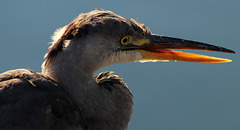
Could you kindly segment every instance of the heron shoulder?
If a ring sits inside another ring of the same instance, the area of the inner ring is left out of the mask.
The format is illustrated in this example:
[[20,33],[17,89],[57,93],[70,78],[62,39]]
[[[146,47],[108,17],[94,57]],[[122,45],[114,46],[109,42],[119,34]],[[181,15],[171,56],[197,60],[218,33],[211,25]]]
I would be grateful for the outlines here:
[[132,95],[129,88],[123,79],[119,76],[115,74],[113,73],[115,72],[109,71],[104,71],[106,72],[102,72],[96,76],[95,77],[96,80],[99,85],[100,86],[105,88],[111,92],[112,90],[113,89],[117,87],[119,87],[121,89],[126,90],[124,91]]
[[79,128],[83,126],[82,117],[78,109],[74,105],[68,97],[68,96],[64,91],[61,86],[51,79],[39,73],[30,70],[24,69],[19,69],[15,70],[11,70],[0,74],[0,121],[0,129],[27,129],[32,128],[41,129],[48,129]]

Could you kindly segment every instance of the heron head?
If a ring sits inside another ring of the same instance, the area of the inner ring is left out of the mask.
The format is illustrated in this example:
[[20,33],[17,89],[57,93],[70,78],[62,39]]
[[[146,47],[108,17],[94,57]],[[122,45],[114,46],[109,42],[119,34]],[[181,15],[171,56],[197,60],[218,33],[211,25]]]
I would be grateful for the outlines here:
[[130,62],[141,61],[145,62],[152,61],[160,61],[173,60],[195,62],[217,63],[226,62],[231,62],[231,60],[227,59],[212,57],[201,55],[177,51],[171,50],[169,49],[180,49],[197,50],[218,51],[222,52],[235,53],[234,51],[221,47],[199,42],[164,36],[152,34],[149,29],[143,25],[140,21],[130,20],[117,15],[110,11],[102,10],[96,10],[88,13],[81,14],[68,25],[66,26],[57,33],[58,36],[50,48],[46,56],[45,65],[54,63],[53,61],[57,60],[60,54],[64,55],[62,59],[68,62],[75,62],[75,66],[83,65],[87,67],[93,66],[86,69],[91,69],[95,71],[101,68],[112,64],[124,62]]

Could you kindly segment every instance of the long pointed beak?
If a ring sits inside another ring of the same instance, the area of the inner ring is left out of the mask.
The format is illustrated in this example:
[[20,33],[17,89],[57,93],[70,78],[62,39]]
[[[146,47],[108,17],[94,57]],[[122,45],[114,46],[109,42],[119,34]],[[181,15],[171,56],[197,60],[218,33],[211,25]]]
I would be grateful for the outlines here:
[[168,49],[176,49],[193,50],[198,50],[213,51],[224,52],[231,53],[235,53],[235,52],[231,50],[226,48],[220,47],[217,46],[204,43],[195,41],[187,40],[176,38],[169,37],[165,36],[157,35],[151,35],[147,38],[151,41],[152,45],[151,44],[152,48],[155,44],[157,48]]
[[146,39],[148,40],[140,40],[146,42],[139,42],[133,46],[132,47],[139,50],[143,56],[143,60],[171,60],[182,61],[197,62],[210,63],[214,63],[231,62],[231,60],[227,59],[213,57],[202,55],[177,51],[167,49],[176,49],[193,50],[197,50],[214,51],[230,53],[235,53],[235,52],[229,49],[208,44],[199,42],[170,37],[158,35],[151,35]]

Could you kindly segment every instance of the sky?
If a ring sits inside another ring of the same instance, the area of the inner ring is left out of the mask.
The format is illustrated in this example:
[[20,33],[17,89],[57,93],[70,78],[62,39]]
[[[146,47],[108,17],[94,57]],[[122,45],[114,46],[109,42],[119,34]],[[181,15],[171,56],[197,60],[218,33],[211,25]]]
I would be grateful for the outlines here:
[[236,51],[236,54],[221,53],[217,52],[191,51],[196,53],[225,58],[232,59],[232,63],[223,63],[215,64],[182,62],[178,61],[147,63],[124,63],[112,65],[102,69],[96,73],[108,70],[113,71],[122,77],[130,88],[134,96],[134,108],[132,117],[129,126],[129,130],[158,130],[160,129],[167,130],[233,130],[240,129],[240,59],[239,53],[240,51],[239,36],[240,32],[240,0],[180,0],[135,0],[130,1],[126,0],[113,1],[107,0],[103,1],[91,0],[86,0],[82,1],[78,0],[43,0],[39,1],[29,0],[2,0],[0,6],[0,54],[1,58],[0,63],[0,73],[11,69],[24,68],[36,71],[41,73],[41,65],[44,60],[43,56],[47,51],[51,36],[55,30],[71,22],[78,14],[91,11],[97,8],[101,8],[109,10],[124,17],[138,19],[143,23],[150,28],[152,33],[199,41],[225,47]]

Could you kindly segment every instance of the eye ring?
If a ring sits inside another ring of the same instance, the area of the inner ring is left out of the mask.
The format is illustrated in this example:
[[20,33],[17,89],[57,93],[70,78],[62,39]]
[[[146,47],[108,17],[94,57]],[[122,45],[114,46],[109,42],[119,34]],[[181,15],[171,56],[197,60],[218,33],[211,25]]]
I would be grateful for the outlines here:
[[129,44],[130,38],[129,36],[125,36],[121,38],[120,42],[122,45],[126,45],[128,42]]

